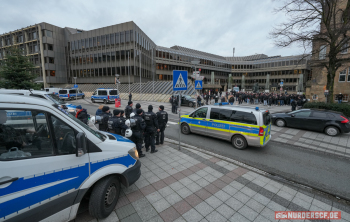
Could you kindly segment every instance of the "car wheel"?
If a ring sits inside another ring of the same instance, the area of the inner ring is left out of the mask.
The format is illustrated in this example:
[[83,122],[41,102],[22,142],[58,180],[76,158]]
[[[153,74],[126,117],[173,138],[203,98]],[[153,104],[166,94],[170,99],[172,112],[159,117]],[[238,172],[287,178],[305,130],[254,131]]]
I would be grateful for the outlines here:
[[240,135],[237,135],[232,137],[232,141],[231,141],[234,148],[242,150],[247,148],[247,144],[248,145],[244,137]]
[[185,123],[181,125],[181,130],[182,134],[188,135],[189,133],[190,135],[190,128],[188,124]]
[[336,136],[340,133],[338,128],[334,126],[328,126],[327,128],[326,126],[325,132],[327,135],[332,136]]
[[89,202],[89,209],[90,215],[99,219],[102,219],[108,217],[113,210],[114,210],[118,200],[120,194],[121,186],[120,182],[117,176],[110,176],[102,179],[96,183],[91,194]]
[[106,104],[107,104],[107,100],[103,100],[103,103]]
[[95,103],[95,100],[93,99],[91,99],[92,103]]
[[277,119],[275,122],[278,127],[282,127],[286,126],[286,124],[284,120],[282,119]]
[[193,107],[194,105],[191,101],[189,104],[189,107]]

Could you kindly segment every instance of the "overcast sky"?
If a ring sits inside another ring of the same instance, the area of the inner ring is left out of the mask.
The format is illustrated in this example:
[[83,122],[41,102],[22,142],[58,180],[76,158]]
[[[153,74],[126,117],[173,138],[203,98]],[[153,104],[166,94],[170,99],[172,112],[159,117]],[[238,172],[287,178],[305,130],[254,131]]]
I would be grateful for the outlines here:
[[69,1],[63,0],[1,0],[0,34],[42,22],[46,22],[61,27],[69,27],[89,30],[130,21],[134,21],[157,45],[167,47],[177,45],[223,56],[232,56],[232,48],[236,48],[235,56],[245,56],[260,53],[266,54],[270,56],[279,55],[285,56],[302,54],[304,50],[296,46],[288,48],[276,48],[273,44],[273,40],[269,38],[269,33],[274,26],[286,19],[284,14],[273,14],[273,9],[279,5],[279,1],[265,0],[172,0],[138,0],[128,1],[116,0],[110,1],[98,0],[73,0]]

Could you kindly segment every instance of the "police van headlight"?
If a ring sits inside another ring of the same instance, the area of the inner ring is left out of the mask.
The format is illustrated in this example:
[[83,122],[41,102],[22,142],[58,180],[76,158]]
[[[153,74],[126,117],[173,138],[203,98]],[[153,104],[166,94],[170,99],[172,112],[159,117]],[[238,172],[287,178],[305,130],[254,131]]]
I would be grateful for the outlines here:
[[133,157],[134,159],[138,160],[139,158],[138,152],[135,146],[134,148],[133,148],[128,151],[129,155]]

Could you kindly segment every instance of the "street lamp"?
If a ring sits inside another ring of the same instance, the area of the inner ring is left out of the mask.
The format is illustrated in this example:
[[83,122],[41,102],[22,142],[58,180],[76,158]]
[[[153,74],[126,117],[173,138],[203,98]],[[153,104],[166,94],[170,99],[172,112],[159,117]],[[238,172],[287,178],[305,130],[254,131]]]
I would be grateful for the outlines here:
[[140,78],[140,97],[142,93],[141,88],[141,57],[142,51],[140,50],[138,50],[139,56],[139,64],[140,68],[139,72]]
[[[194,65],[194,72],[196,72],[196,65],[200,64],[200,60],[192,60],[191,63],[192,64]],[[197,76],[198,75],[194,74],[195,80],[197,80]],[[196,91],[198,97],[198,92],[196,89]],[[196,103],[196,109],[197,107],[197,101]]]
[[[76,85],[76,81],[77,77],[73,77],[75,81],[75,87]],[[76,88],[76,101],[77,99],[77,92],[78,88]]]
[[119,74],[115,74],[115,83],[117,86],[117,90],[119,95],[119,91],[118,87],[119,79],[118,81]]

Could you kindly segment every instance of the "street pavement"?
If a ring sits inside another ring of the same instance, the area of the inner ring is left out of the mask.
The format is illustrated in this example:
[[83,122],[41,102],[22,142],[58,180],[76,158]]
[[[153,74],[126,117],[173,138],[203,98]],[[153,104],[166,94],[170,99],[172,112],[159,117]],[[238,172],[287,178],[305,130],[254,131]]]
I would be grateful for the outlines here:
[[90,216],[86,210],[77,215],[75,222],[107,222],[168,221],[187,221],[191,222],[202,221],[210,221],[214,222],[229,221],[239,222],[250,221],[275,221],[275,211],[341,211],[342,220],[336,221],[350,221],[350,206],[343,201],[338,199],[295,184],[276,180],[270,175],[252,167],[247,166],[230,158],[213,153],[194,146],[183,144],[180,151],[177,146],[178,141],[167,139],[163,145],[157,146],[158,152],[154,154],[146,153],[146,157],[140,159],[141,163],[141,177],[136,183],[128,188],[123,187],[117,206],[109,217],[102,220],[98,220]]

